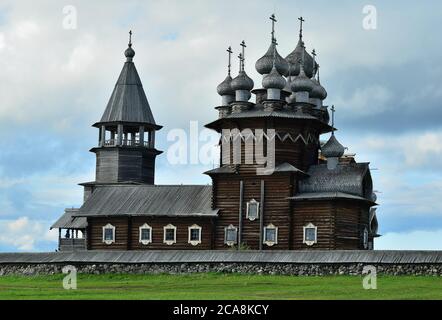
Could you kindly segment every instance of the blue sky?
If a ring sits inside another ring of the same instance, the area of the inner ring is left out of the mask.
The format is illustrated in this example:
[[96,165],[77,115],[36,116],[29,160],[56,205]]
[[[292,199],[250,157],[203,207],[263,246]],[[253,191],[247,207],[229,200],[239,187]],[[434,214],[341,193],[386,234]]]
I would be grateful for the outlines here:
[[[220,102],[215,86],[225,78],[225,48],[231,44],[237,55],[240,41],[247,41],[246,72],[260,85],[260,78],[254,69],[254,62],[266,52],[270,40],[268,16],[274,11],[279,19],[276,30],[281,55],[286,56],[296,45],[298,34],[297,16],[305,16],[304,38],[308,50],[316,48],[321,66],[321,80],[329,94],[326,104],[335,104],[339,140],[357,155],[357,161],[370,161],[379,198],[378,218],[382,235],[375,247],[379,249],[442,249],[442,105],[442,67],[440,60],[442,45],[435,31],[442,28],[440,1],[340,1],[339,6],[329,1],[110,1],[103,2],[69,1],[77,10],[77,29],[63,29],[63,3],[58,1],[1,1],[0,5],[0,170],[0,251],[53,251],[56,246],[56,235],[48,229],[66,207],[78,207],[82,200],[82,189],[76,184],[94,179],[95,156],[87,151],[97,143],[99,133],[90,125],[100,118],[123,64],[128,30],[134,30],[135,62],[157,122],[165,126],[157,136],[157,147],[165,151],[171,143],[166,138],[169,131],[175,128],[189,129],[190,121],[197,121],[202,126],[218,117],[214,107]],[[157,183],[210,183],[202,173],[211,165],[169,165],[164,154],[157,161]],[[377,8],[377,30],[362,29],[363,7],[370,4]]]

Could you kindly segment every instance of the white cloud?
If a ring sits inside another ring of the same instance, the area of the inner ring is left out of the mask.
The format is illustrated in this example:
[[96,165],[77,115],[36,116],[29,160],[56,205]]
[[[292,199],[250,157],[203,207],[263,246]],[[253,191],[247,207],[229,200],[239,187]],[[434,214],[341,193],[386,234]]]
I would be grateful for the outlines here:
[[22,39],[27,39],[38,34],[40,32],[40,28],[36,22],[32,21],[22,21],[17,24],[15,32],[18,37]]
[[386,133],[376,134],[368,134],[364,136],[348,137],[347,141],[351,147],[351,151],[364,153],[366,158],[370,160],[370,156],[377,157],[384,160],[391,168],[395,168],[400,170],[422,168],[430,168],[435,169],[442,167],[442,134],[442,130],[434,130],[425,132],[409,132],[398,135],[394,135]]
[[0,51],[5,48],[6,44],[5,42],[5,38],[4,34],[0,32]]
[[438,230],[432,231],[422,231],[418,230],[409,232],[399,233],[387,233],[381,237],[375,240],[375,249],[378,250],[442,250],[442,229]]
[[[88,126],[100,118],[124,62],[123,52],[127,44],[127,30],[134,29],[135,62],[157,122],[165,127],[159,134],[158,143],[170,128],[187,128],[189,120],[212,121],[218,116],[214,108],[220,101],[215,86],[224,79],[226,71],[225,48],[231,44],[237,56],[240,40],[247,40],[246,69],[258,87],[262,78],[254,71],[254,62],[266,52],[270,41],[268,14],[274,10],[274,5],[263,1],[250,7],[250,2],[226,1],[134,1],[129,4],[118,1],[106,1],[106,5],[83,0],[74,1],[78,12],[78,30],[62,29],[62,9],[65,4],[42,0],[37,7],[29,1],[8,1],[8,15],[0,33],[0,80],[1,84],[0,130],[11,134],[28,133],[30,138],[41,132],[84,139],[85,132],[95,132]],[[383,66],[407,65],[411,71],[417,66],[408,63],[422,58],[422,48],[426,47],[425,62],[437,56],[439,43],[430,37],[420,37],[421,47],[411,40],[434,28],[433,23],[439,18],[437,9],[430,12],[405,6],[403,12],[415,11],[408,26],[404,26],[394,4],[381,6],[380,31],[366,32],[361,29],[361,3],[354,1],[351,5],[338,7],[327,3],[303,5],[282,2],[277,5],[279,21],[277,25],[278,51],[284,56],[293,50],[297,41],[297,16],[302,6],[307,19],[304,36],[308,50],[318,49],[324,86],[345,75],[341,72],[356,66],[378,68],[382,78]],[[440,166],[442,132],[430,132],[423,134],[410,134],[397,137],[376,135],[369,137],[355,137],[354,143],[348,144],[366,160],[381,168],[380,175],[375,177],[375,186],[382,189],[381,200],[398,205],[406,200],[408,207],[418,194],[425,206],[416,205],[416,213],[437,212],[439,187],[421,178],[412,183],[401,178],[402,173]],[[18,217],[29,214],[13,204],[3,191],[11,187],[23,187],[30,191],[28,203],[31,207],[40,206],[49,212],[54,205],[77,204],[81,199],[81,189],[75,184],[93,178],[92,170],[82,177],[61,173],[59,168],[31,175],[24,179],[0,178],[0,216],[10,213]],[[389,88],[375,83],[348,94],[344,87],[330,94],[340,98],[327,103],[340,105],[347,114],[368,115],[381,113],[395,101]],[[159,167],[157,181],[165,183],[193,183],[207,180],[200,166],[169,168]],[[403,100],[424,103],[429,91],[442,95],[436,84],[418,94],[406,87]],[[25,234],[13,238],[18,248],[35,248],[34,235]],[[65,159],[72,162],[73,146],[59,146],[66,150]],[[32,222],[23,218],[19,221],[11,222],[13,227]],[[330,24],[324,19],[325,11],[336,23]],[[233,75],[237,72],[237,58],[233,62]],[[50,237],[44,230],[39,233],[41,238]],[[178,35],[163,40],[166,34]],[[433,73],[440,66],[434,63]],[[94,135],[90,145],[97,143]],[[415,191],[418,183],[421,191]]]
[[12,247],[20,251],[34,251],[36,248],[36,244],[40,241],[47,241],[54,242],[54,249],[57,241],[57,235],[56,230],[49,231],[47,227],[47,221],[42,221],[32,220],[27,217],[20,217],[14,220],[0,220],[0,245],[5,246]]
[[9,230],[13,231],[15,232],[20,231],[26,227],[29,223],[29,219],[26,217],[21,217],[16,220],[9,223],[8,226]]

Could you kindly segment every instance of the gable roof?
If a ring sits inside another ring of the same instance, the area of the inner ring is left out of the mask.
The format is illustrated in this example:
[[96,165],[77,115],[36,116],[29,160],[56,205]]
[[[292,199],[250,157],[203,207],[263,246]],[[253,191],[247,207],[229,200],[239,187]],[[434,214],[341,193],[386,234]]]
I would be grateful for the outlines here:
[[217,210],[212,210],[212,187],[208,185],[113,185],[111,186],[98,186],[75,215],[87,217],[92,216],[144,216],[148,215],[155,216],[178,216],[182,217],[191,216],[200,216],[217,217]]

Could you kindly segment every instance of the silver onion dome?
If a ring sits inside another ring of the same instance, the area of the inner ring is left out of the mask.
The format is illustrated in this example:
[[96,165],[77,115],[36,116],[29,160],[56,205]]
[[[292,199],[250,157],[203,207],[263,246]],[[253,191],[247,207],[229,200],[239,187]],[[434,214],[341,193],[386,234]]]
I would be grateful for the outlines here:
[[134,56],[135,56],[135,52],[132,48],[132,30],[130,30],[129,33],[129,40],[128,47],[125,51],[124,54],[127,59],[127,61],[131,62]]
[[327,92],[323,86],[313,77],[311,79],[314,85],[312,90],[310,93],[310,98],[318,98],[322,100],[325,100],[327,96]]
[[257,60],[255,67],[258,73],[265,75],[270,73],[273,67],[273,55],[275,50],[275,64],[276,68],[280,75],[287,76],[289,71],[289,65],[287,61],[283,58],[279,54],[276,49],[276,45],[273,41],[268,50],[263,57]]
[[124,53],[127,59],[128,58],[133,58],[135,55],[135,51],[133,50],[131,44],[125,51]]
[[289,54],[285,59],[289,65],[289,74],[292,76],[298,76],[300,72],[300,68],[301,60],[304,53],[304,70],[306,75],[310,78],[313,76],[313,59],[311,55],[306,51],[303,43],[301,39],[300,39],[294,51]]
[[238,76],[233,79],[231,83],[231,88],[236,91],[237,90],[245,90],[250,91],[254,88],[254,83],[252,79],[247,75],[245,71],[244,72],[243,70],[239,72]]
[[235,95],[235,93],[231,86],[232,80],[231,76],[229,75],[228,74],[224,81],[220,83],[217,87],[217,91],[220,96],[229,95]]
[[302,66],[301,70],[298,76],[294,77],[294,78],[291,84],[291,88],[293,92],[309,92],[309,93],[313,90],[314,86],[314,84],[310,78],[306,76],[306,75]]
[[339,142],[336,138],[334,134],[332,134],[332,135],[328,141],[323,147],[322,145],[321,151],[322,155],[326,157],[327,158],[339,158],[343,156],[345,151],[345,149]]
[[265,89],[278,89],[283,90],[286,85],[286,81],[284,78],[278,71],[275,64],[275,66],[273,66],[270,73],[266,75],[263,79],[262,84]]

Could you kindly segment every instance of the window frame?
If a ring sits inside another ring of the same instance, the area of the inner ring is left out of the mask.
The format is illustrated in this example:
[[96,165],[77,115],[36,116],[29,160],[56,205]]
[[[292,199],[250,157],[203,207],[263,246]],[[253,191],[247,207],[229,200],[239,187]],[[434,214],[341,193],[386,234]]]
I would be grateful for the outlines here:
[[[238,228],[232,225],[228,225],[230,226],[224,228],[224,243],[229,246],[232,246],[238,243]],[[230,230],[234,230],[235,232],[235,240],[233,241],[228,241],[228,237],[227,237],[229,229]]]
[[[255,220],[259,219],[260,211],[260,203],[254,199],[252,199],[246,203],[246,218],[251,221],[255,221]],[[250,212],[250,204],[256,204],[257,209],[256,216],[257,217],[250,217],[249,210]]]
[[[202,227],[196,224],[193,225],[188,227],[188,243],[192,245],[193,246],[195,246],[202,243]],[[198,230],[199,234],[198,235],[198,240],[192,240],[191,238],[191,234],[192,230]]]
[[[116,227],[109,223],[102,227],[102,242],[106,244],[106,245],[110,245],[114,243],[115,243],[115,241],[116,235],[115,237],[116,231],[115,233]],[[112,231],[112,239],[110,240],[106,240],[106,231],[107,229],[111,229]]]
[[[265,226],[263,232],[263,243],[267,245],[268,246],[273,246],[277,244],[278,244],[278,227],[272,224],[268,224],[270,225]],[[271,241],[267,239],[267,229],[271,229],[275,230],[275,237],[274,241]]]
[[[311,223],[309,223],[303,227],[303,243],[307,245],[308,246],[312,246],[317,243],[317,237],[318,239],[317,230],[317,226]],[[307,240],[306,237],[306,230],[309,229],[314,229],[314,232],[315,238],[312,242],[312,240]]]
[[[163,227],[163,243],[167,244],[168,245],[172,245],[176,243],[176,239],[177,227],[171,224],[169,224]],[[168,230],[169,229],[173,229],[174,231],[174,240],[166,240],[166,230]]]
[[[147,245],[151,243],[152,243],[152,227],[146,223],[139,227],[139,243],[144,244],[142,245]],[[142,231],[143,229],[147,229],[150,230],[149,235],[149,239],[142,239]]]

